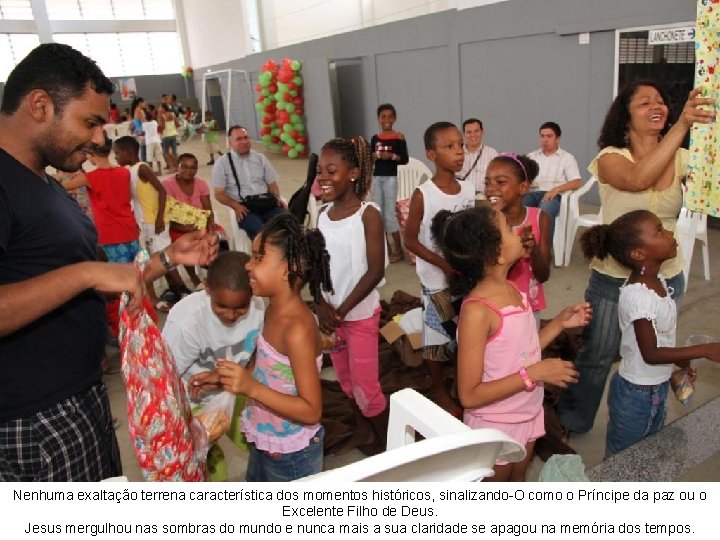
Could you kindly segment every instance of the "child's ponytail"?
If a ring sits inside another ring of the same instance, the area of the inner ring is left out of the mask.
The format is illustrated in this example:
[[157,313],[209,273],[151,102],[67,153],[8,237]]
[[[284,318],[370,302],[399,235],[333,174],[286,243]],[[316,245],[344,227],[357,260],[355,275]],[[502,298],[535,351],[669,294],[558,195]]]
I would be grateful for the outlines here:
[[610,228],[610,225],[597,225],[589,229],[583,233],[580,239],[581,248],[584,256],[588,259],[597,258],[602,260],[606,258],[609,253],[606,245]]
[[635,210],[622,215],[608,225],[598,225],[586,231],[581,237],[580,241],[584,256],[589,259],[596,257],[603,260],[609,255],[616,259],[620,264],[630,269],[635,268],[635,263],[631,255],[632,250],[642,247],[642,242],[640,236],[641,232],[639,226],[641,222],[654,214],[647,210]]
[[260,231],[260,253],[264,255],[264,247],[267,242],[281,250],[288,266],[288,281],[291,287],[295,287],[299,280],[301,284],[309,283],[314,300],[319,303],[321,286],[325,291],[333,292],[329,269],[329,256],[325,248],[325,242],[322,234],[319,230],[306,231],[304,226],[291,214],[284,213],[276,216],[266,223]]
[[439,211],[433,218],[431,225],[431,231],[447,262],[456,271],[450,277],[450,289],[454,294],[465,295],[483,278],[487,267],[496,264],[499,258],[501,246],[501,234],[498,227],[494,211],[489,205],[464,210],[454,214],[446,210]]
[[334,294],[330,273],[330,257],[326,249],[324,235],[317,229],[310,229],[306,231],[306,239],[308,250],[308,262],[305,280],[308,283],[311,294],[315,302],[319,303],[321,299],[321,288],[326,291]]

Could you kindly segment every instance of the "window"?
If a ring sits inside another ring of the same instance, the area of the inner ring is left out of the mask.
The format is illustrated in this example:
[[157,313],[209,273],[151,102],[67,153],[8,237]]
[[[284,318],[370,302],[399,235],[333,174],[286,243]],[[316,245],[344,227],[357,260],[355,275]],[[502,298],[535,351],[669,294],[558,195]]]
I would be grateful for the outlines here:
[[0,81],[5,82],[9,74],[20,61],[33,49],[39,45],[39,37],[35,34],[0,34]]
[[[180,73],[182,68],[182,58],[180,45],[177,34],[173,32],[129,32],[121,33],[55,34],[54,41],[70,45],[95,60],[107,76],[112,77],[138,75],[150,75]],[[102,54],[106,51],[116,51],[116,54]]]
[[49,20],[174,20],[174,13],[172,0],[45,0]]
[[[33,18],[32,10],[30,0],[0,0],[0,19],[13,20],[32,20]],[[0,62],[4,62],[6,59],[2,58]]]

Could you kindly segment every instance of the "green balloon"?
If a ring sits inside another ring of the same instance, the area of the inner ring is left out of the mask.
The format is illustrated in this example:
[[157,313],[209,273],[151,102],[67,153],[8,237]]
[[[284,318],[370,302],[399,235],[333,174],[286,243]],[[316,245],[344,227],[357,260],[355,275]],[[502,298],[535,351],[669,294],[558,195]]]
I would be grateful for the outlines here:
[[292,124],[296,124],[300,123],[301,119],[299,115],[294,113],[290,115],[290,120]]
[[263,88],[260,93],[264,96],[266,97],[270,96],[270,92],[269,89],[265,88]]
[[300,70],[301,66],[301,62],[297,60],[293,60],[290,65],[292,70],[295,71],[296,71]]
[[296,107],[294,107],[296,106],[292,103],[289,102],[285,104],[285,109],[288,113],[292,113],[294,112]]
[[283,98],[283,93],[282,93],[278,91],[273,96],[276,101],[281,102],[279,101],[284,101]]
[[282,128],[285,133],[290,133],[293,129],[293,125],[289,123],[287,123],[283,125],[283,128]]
[[277,101],[279,102],[276,102],[276,106],[277,110],[284,110],[286,106],[286,103],[281,101]]
[[305,147],[303,144],[299,143],[295,145],[294,148],[298,153],[302,153],[305,149]]
[[298,93],[296,90],[291,90],[290,92],[289,90],[289,95],[292,97],[297,97]]
[[287,84],[283,83],[278,83],[278,90],[281,94],[282,93],[288,92],[289,88]]
[[271,135],[269,134],[267,134],[262,136],[262,140],[265,145],[269,145],[271,142]]
[[264,103],[259,103],[258,101],[255,105],[255,107],[258,112],[262,112],[264,109]]
[[288,155],[289,158],[294,159],[298,157],[298,151],[293,148],[289,150],[287,155]]
[[263,103],[265,106],[269,106],[272,102],[271,98],[267,97],[265,97],[263,101]]
[[293,83],[298,87],[303,85],[303,78],[300,76],[295,76],[292,80]]
[[299,133],[303,133],[305,130],[305,126],[303,123],[299,123],[294,125],[294,129]]
[[278,128],[274,128],[273,130],[272,128],[271,135],[274,136],[280,136],[281,134],[281,130]]

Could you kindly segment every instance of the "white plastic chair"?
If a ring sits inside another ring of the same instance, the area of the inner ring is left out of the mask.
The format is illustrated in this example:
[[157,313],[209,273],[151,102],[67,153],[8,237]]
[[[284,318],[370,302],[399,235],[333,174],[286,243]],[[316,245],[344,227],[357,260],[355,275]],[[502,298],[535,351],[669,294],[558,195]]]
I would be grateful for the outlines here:
[[415,188],[425,181],[432,177],[432,172],[423,162],[415,158],[410,157],[409,162],[405,165],[401,165],[397,167],[397,176],[398,186],[397,201],[405,200],[410,198]]
[[228,206],[224,206],[228,214],[228,218],[229,222],[231,235],[228,239],[231,249],[235,251],[240,251],[251,254],[252,244],[249,237],[245,231],[239,227],[236,215],[234,209]]
[[696,240],[700,240],[702,247],[704,274],[705,280],[710,280],[709,255],[707,233],[707,215],[697,212],[693,212],[683,207],[680,212],[676,225],[675,232],[684,261],[683,271],[685,278],[685,290],[687,290],[689,279],[689,274]]
[[599,183],[595,177],[591,177],[585,184],[571,194],[568,203],[567,226],[567,234],[565,244],[564,266],[568,266],[570,262],[575,238],[578,228],[583,227],[591,227],[597,225],[602,224],[602,218],[601,211],[596,214],[579,214],[579,199],[590,190],[594,184]]
[[[395,393],[390,397],[390,416],[388,428],[387,451],[348,465],[311,476],[302,480],[327,482],[350,481],[477,481],[491,475],[495,461],[499,459],[510,462],[522,461],[526,455],[524,447],[504,433],[494,429],[472,429],[415,391],[408,388]],[[425,437],[421,442],[415,442],[416,431]]]
[[553,246],[554,262],[555,266],[562,266],[565,254],[568,247],[566,244],[567,219],[568,214],[569,198],[572,192],[567,191],[562,193],[561,192],[560,207],[560,211],[555,221],[555,225],[552,242]]

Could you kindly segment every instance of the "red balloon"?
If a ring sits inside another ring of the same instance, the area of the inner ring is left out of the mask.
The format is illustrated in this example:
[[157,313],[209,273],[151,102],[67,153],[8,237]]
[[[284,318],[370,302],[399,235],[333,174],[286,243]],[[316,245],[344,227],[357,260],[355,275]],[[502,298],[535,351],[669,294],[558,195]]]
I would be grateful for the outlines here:
[[278,90],[277,86],[275,83],[271,83],[268,87],[269,92],[272,94],[276,93]]
[[288,82],[288,84],[287,85],[289,90],[296,90],[298,89],[297,85],[296,85],[292,82]]
[[287,154],[291,147],[288,145],[286,144],[282,146],[282,151]]
[[288,93],[287,92],[283,94],[283,99],[285,102],[289,102],[293,101],[293,100],[292,96]]
[[269,113],[273,112],[274,104],[272,104],[264,107],[264,111],[268,113]]
[[259,84],[258,83],[255,87],[255,91],[258,92],[260,92],[262,90],[262,86]]
[[295,140],[297,141],[297,139],[299,135],[295,130],[292,130],[290,133],[291,137]]
[[296,107],[294,114],[301,116],[304,114],[304,109],[301,107]]
[[303,98],[299,96],[292,99],[292,103],[297,107],[301,107],[303,104]]
[[296,138],[297,142],[304,145],[307,143],[307,139],[305,136],[301,135]]
[[278,143],[280,140],[281,139],[277,136],[272,136],[271,138],[271,142],[274,144]]
[[263,135],[270,134],[271,132],[271,128],[269,127],[264,127],[260,130],[260,134]]

